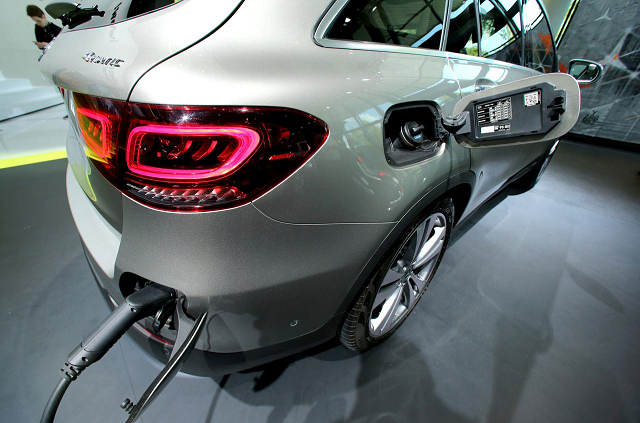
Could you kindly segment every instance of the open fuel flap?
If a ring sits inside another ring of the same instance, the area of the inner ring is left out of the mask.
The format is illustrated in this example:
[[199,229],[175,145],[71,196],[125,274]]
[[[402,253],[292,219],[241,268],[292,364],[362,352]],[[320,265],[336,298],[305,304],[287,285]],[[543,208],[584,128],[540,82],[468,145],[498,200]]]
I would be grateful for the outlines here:
[[570,75],[559,73],[551,73],[537,76],[479,91],[464,97],[454,106],[454,116],[443,118],[443,125],[450,133],[454,134],[458,143],[467,148],[480,148],[512,144],[548,141],[557,139],[570,131],[576,122],[580,111],[580,91],[576,80]]

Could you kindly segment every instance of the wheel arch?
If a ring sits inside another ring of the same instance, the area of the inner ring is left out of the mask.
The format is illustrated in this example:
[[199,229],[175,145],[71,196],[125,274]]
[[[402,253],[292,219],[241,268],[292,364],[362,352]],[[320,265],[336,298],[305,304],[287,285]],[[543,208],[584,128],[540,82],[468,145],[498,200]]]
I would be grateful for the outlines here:
[[358,297],[376,266],[386,255],[397,239],[412,221],[424,211],[431,207],[444,198],[449,197],[453,199],[455,211],[454,218],[454,228],[457,221],[457,216],[461,216],[469,201],[476,180],[474,172],[466,171],[455,175],[444,181],[423,196],[412,208],[407,211],[381,243],[364,267],[352,285],[335,314],[344,313]]
[[446,197],[451,197],[454,203],[455,210],[454,219],[454,227],[458,224],[460,216],[462,216],[469,202],[471,195],[472,189],[470,184],[465,182],[458,185],[448,191],[440,197],[438,199]]

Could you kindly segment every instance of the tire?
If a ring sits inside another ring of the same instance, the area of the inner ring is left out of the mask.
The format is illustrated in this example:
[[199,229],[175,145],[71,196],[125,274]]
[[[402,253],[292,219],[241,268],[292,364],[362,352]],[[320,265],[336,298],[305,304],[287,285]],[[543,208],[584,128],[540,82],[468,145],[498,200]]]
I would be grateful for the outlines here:
[[[370,349],[390,337],[402,324],[413,310],[431,281],[441,261],[449,240],[454,218],[454,203],[450,197],[439,201],[436,205],[422,213],[403,232],[372,273],[354,305],[348,311],[340,332],[340,341],[348,349],[362,352]],[[422,248],[416,249],[419,240]]]

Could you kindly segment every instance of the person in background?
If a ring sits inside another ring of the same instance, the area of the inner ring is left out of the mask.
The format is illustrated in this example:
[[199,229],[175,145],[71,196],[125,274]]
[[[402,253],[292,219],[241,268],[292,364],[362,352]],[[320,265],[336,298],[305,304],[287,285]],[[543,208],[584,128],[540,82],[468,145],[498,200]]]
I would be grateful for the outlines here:
[[28,5],[26,9],[28,15],[36,24],[35,28],[36,46],[41,49],[43,49],[61,32],[61,28],[52,23],[48,22],[44,12],[37,6],[33,5]]

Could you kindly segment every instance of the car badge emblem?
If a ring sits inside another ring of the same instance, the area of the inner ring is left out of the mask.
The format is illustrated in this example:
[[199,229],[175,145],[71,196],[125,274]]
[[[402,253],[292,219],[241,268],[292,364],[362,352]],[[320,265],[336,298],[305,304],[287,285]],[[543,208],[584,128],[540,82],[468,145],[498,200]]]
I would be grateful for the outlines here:
[[124,63],[124,60],[108,57],[99,56],[94,52],[90,52],[81,57],[83,60],[89,63],[94,63],[104,65],[106,66],[119,67],[121,63]]

